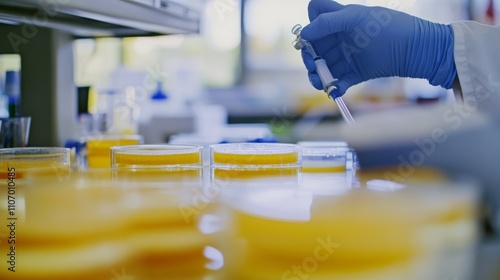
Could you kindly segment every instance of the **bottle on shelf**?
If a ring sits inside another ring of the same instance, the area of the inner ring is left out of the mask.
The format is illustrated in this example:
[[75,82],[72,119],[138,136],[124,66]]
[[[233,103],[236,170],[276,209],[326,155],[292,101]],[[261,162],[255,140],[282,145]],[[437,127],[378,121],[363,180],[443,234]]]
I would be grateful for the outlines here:
[[5,74],[5,88],[4,86],[5,95],[8,96],[8,107],[9,117],[15,117],[21,115],[20,106],[20,93],[21,95],[20,86],[20,75],[19,71],[12,70],[8,70]]

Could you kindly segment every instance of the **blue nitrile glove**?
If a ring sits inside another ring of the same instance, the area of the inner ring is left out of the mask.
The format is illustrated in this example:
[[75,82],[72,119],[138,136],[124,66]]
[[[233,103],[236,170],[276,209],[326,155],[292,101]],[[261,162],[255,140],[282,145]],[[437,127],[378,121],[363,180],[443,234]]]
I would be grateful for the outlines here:
[[[448,25],[433,23],[404,13],[381,7],[370,7],[358,5],[342,5],[336,2],[328,0],[311,0],[309,7],[309,16],[311,23],[303,28],[301,35],[306,40],[310,41],[318,54],[326,60],[332,74],[336,78],[340,80],[337,85],[339,95],[343,95],[349,87],[374,78],[395,76],[427,79],[430,84],[450,89],[457,75],[454,59],[454,37],[452,28]],[[320,78],[315,72],[316,67],[311,56],[303,50],[302,55],[306,67],[309,71],[309,78],[315,88],[322,89]]]

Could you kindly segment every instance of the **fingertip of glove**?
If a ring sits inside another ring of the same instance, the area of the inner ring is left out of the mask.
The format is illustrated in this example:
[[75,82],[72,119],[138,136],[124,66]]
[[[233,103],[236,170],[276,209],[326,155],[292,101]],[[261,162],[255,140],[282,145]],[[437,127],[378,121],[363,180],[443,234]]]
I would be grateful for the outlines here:
[[314,41],[322,38],[330,34],[329,27],[328,27],[330,23],[328,17],[329,15],[325,14],[321,14],[307,25],[302,28],[301,34],[302,38],[308,41]]
[[323,90],[322,84],[320,79],[318,75],[316,74],[309,74],[309,80],[310,82],[313,86],[315,88],[318,90]]
[[301,34],[302,38],[308,41],[312,41],[317,39],[315,33],[316,35],[315,28],[315,21],[312,21],[312,22],[304,27],[303,28],[301,32]]
[[316,66],[313,58],[311,54],[310,54],[306,51],[302,50],[302,57],[304,64],[309,72],[313,72],[316,71]]
[[310,35],[311,31],[310,24],[307,25],[302,28],[302,29],[300,34],[303,39],[308,40],[310,39]]

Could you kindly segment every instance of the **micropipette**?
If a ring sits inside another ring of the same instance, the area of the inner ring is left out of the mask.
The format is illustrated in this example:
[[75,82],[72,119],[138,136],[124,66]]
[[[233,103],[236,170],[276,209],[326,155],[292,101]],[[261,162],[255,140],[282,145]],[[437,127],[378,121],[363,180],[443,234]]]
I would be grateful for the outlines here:
[[310,54],[311,54],[315,62],[316,68],[316,72],[319,76],[323,86],[324,91],[326,92],[329,98],[333,99],[336,103],[343,118],[348,124],[355,124],[354,120],[350,112],[342,98],[336,92],[336,83],[339,81],[333,77],[327,65],[325,60],[318,55],[311,44],[311,43],[301,37],[302,26],[299,23],[292,28],[292,33],[297,36],[296,40],[293,42],[293,46],[298,50],[304,49]]

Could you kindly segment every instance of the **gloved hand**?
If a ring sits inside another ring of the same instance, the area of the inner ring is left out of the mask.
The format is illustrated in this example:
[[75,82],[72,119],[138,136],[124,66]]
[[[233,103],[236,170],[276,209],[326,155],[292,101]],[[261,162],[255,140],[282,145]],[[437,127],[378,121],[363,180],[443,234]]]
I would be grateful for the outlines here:
[[[369,7],[358,5],[343,5],[330,0],[311,0],[309,7],[309,16],[311,23],[303,28],[301,34],[303,39],[310,41],[318,54],[325,60],[333,76],[339,80],[337,87],[339,96],[343,95],[351,86],[374,78],[395,76],[427,79],[433,85],[439,85],[447,89],[451,88],[457,75],[454,59],[454,38],[451,26],[430,22],[404,13],[381,7]],[[315,72],[316,67],[311,55],[302,50],[302,56],[309,73],[310,81],[315,88],[322,89],[320,78]]]

